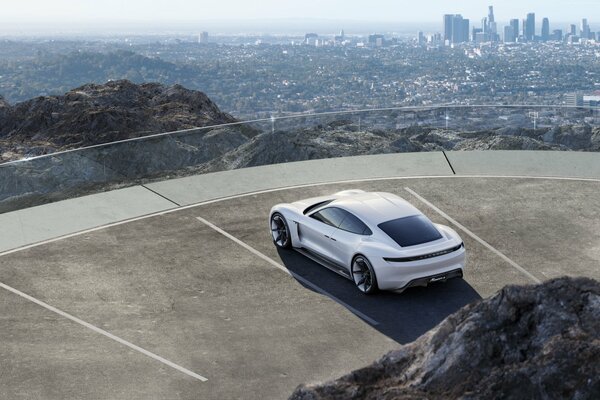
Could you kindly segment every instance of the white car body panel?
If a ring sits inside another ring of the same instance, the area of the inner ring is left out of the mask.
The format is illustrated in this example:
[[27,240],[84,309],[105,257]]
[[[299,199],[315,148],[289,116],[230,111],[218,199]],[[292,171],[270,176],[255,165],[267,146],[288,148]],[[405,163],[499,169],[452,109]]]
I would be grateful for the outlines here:
[[[271,209],[270,217],[275,211],[284,216],[289,226],[293,248],[297,249],[323,265],[336,268],[338,273],[350,278],[352,259],[359,254],[365,256],[369,261],[374,269],[379,289],[401,291],[410,286],[420,286],[462,275],[465,266],[466,256],[462,240],[454,230],[444,225],[433,224],[442,237],[436,240],[412,246],[402,247],[382,230],[377,225],[388,221],[411,216],[423,215],[419,210],[403,199],[391,193],[374,193],[357,190],[349,190],[332,195],[307,199],[291,203],[278,204]],[[311,217],[315,213],[327,207],[336,207],[352,214],[361,220],[373,234],[367,235],[352,233],[327,224]],[[306,215],[302,212],[315,204],[330,200],[330,203],[314,208]],[[405,259],[424,256],[429,258],[414,260]],[[450,249],[455,249],[447,254],[435,255]],[[403,260],[387,261],[386,258]]]

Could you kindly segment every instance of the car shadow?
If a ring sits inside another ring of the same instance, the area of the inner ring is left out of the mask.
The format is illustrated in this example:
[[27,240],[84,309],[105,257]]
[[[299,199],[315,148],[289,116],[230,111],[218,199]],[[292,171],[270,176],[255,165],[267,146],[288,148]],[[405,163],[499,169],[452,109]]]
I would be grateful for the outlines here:
[[[385,335],[401,344],[410,343],[435,326],[445,318],[469,303],[482,298],[464,279],[452,279],[444,283],[433,284],[428,287],[420,287],[410,288],[401,293],[382,292],[372,295],[364,295],[357,290],[353,282],[335,273],[307,258],[295,251],[278,249],[279,256],[286,268],[291,272],[307,280],[356,310],[379,323],[373,327]],[[300,282],[306,288],[314,290]]]

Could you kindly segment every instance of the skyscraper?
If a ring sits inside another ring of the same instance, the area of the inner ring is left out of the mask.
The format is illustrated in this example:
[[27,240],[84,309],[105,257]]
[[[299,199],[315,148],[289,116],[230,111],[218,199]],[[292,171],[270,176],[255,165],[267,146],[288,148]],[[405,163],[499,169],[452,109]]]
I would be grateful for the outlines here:
[[511,25],[507,25],[509,26],[505,26],[504,31],[504,42],[507,43],[514,43],[516,40],[513,26]]
[[571,24],[570,27],[570,35],[573,36],[577,36],[577,28],[575,24]]
[[581,26],[581,38],[586,39],[590,39],[590,28],[587,19],[582,19]]
[[495,21],[494,15],[493,6],[489,6],[488,20],[490,24],[494,23]]
[[550,38],[550,29],[549,20],[548,18],[544,18],[542,23],[541,40],[545,42],[549,40]]
[[451,43],[455,44],[464,42],[463,35],[463,19],[461,15],[455,15],[452,22],[452,38]]
[[526,39],[526,40],[531,41],[535,40],[535,13],[528,13],[527,16],[525,27],[525,31],[524,35]]
[[488,21],[488,32],[492,41],[496,41],[497,39],[497,25],[495,21],[493,6],[489,6]]
[[468,19],[464,19],[463,18],[462,23],[461,42],[468,42],[469,40],[470,26],[470,20]]
[[449,44],[454,44],[461,43],[469,41],[469,35],[470,19],[465,19],[459,14],[454,15],[448,14],[444,16],[444,40]]
[[511,19],[510,21],[510,25],[513,29],[513,32],[515,36],[515,42],[519,35],[519,20],[517,19]]
[[452,42],[452,27],[454,15],[449,14],[445,14],[447,15],[444,15],[444,41]]
[[198,39],[198,43],[208,43],[209,39],[209,35],[208,32],[203,32],[199,35]]

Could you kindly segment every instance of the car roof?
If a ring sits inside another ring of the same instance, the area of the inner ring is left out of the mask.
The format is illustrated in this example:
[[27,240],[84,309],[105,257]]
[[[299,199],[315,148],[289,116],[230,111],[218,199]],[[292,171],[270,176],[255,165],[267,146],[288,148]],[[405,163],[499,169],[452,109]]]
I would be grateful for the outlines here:
[[335,200],[324,207],[340,207],[354,214],[364,222],[368,224],[377,225],[381,223],[400,218],[422,214],[418,209],[402,198],[394,194],[382,192],[362,192],[364,193],[348,194],[336,196]]

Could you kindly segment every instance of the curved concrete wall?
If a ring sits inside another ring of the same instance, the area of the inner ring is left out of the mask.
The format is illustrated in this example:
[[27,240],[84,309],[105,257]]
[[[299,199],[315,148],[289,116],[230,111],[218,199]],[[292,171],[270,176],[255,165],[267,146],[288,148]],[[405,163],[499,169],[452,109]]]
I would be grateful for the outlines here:
[[498,151],[475,151],[471,152],[458,152],[404,153],[305,161],[257,167],[192,176],[107,192],[25,209],[0,215],[0,253],[106,225],[176,209],[180,207],[242,194],[294,186],[356,180],[382,179],[399,177],[466,176],[476,175],[550,177],[600,179],[600,153],[562,152]]

